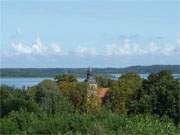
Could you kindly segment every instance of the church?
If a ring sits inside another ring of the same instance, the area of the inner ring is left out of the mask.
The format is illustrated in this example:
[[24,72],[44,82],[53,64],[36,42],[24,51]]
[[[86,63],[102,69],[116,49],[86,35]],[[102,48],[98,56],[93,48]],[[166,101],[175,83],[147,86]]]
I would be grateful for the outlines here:
[[98,87],[98,85],[95,79],[94,78],[92,71],[91,67],[90,69],[89,67],[87,70],[85,82],[88,83],[87,92],[87,96],[91,96],[92,95],[97,96],[101,99],[101,103],[104,103],[106,101],[107,95],[109,88]]

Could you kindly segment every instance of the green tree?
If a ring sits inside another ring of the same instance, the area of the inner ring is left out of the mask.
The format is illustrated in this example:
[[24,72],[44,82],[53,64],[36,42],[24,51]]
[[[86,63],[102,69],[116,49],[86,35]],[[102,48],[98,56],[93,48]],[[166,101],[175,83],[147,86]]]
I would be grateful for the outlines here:
[[83,82],[77,83],[73,82],[69,83],[71,82],[67,83],[69,82],[63,82],[59,85],[59,89],[65,97],[68,97],[66,98],[70,100],[69,101],[74,107],[74,111],[77,112],[81,112],[85,110],[85,106],[84,108],[85,105],[87,93],[87,84]]
[[73,82],[77,82],[77,80],[75,76],[66,74],[59,74],[61,75],[57,75],[55,78],[56,81],[59,86],[61,83],[67,82],[72,83]]
[[180,82],[176,79],[174,79],[170,72],[166,71],[161,71],[161,72],[154,74],[149,75],[148,79],[143,81],[143,84],[142,89],[139,90],[138,95],[136,98],[137,102],[134,109],[137,112],[142,112],[140,113],[147,112],[161,116],[165,116],[166,115],[173,119],[174,119],[175,122],[179,122],[180,120],[179,112],[180,108]]
[[37,104],[29,99],[28,96],[28,95],[26,90],[18,89],[16,88],[3,85],[1,86],[0,87],[0,92],[1,100],[0,109],[1,117],[4,116],[9,115],[7,114],[11,112],[12,111],[17,111],[21,109],[23,109],[30,112],[35,112],[39,110]]
[[68,101],[59,90],[56,83],[53,81],[49,80],[45,80],[36,86],[31,90],[31,93],[33,93],[35,102],[39,104],[43,111],[49,115],[53,115],[59,113],[65,113],[70,112],[72,111],[72,107],[70,103]]
[[123,75],[115,82],[114,82],[108,94],[108,99],[107,106],[111,108],[111,110],[115,111],[116,112],[123,113],[127,113],[129,108],[130,103],[133,96],[141,86],[142,85],[142,81],[138,74],[134,73],[128,73]]

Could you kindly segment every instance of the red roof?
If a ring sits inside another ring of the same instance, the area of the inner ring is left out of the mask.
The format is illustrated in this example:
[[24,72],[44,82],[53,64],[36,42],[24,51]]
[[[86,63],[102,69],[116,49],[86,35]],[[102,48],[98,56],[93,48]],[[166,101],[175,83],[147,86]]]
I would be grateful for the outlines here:
[[110,88],[98,88],[97,91],[99,97],[102,98],[106,97],[107,93],[109,89]]

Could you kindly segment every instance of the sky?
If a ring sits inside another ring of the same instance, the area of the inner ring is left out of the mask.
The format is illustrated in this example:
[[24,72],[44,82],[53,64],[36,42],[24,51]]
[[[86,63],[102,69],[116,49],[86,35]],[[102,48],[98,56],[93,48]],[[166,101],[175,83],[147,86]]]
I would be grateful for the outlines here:
[[67,67],[123,67],[137,65],[176,64],[180,64],[180,0],[108,0],[65,0],[67,1],[59,0],[0,0],[0,55],[0,67],[4,68],[6,67],[10,68],[21,67],[29,68],[36,67],[46,68]]

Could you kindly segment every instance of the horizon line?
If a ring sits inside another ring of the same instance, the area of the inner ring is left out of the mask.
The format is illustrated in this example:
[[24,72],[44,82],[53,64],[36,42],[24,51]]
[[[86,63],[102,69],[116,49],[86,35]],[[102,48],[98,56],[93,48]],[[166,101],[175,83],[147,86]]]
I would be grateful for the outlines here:
[[[0,69],[57,69],[60,68],[58,69],[63,68],[69,69],[67,68],[72,69],[85,69],[89,67],[89,66],[85,67],[0,67]],[[137,66],[141,67],[145,66],[143,67],[154,66],[180,66],[180,64],[154,64],[152,65],[135,65],[120,67],[121,66],[116,66],[110,67],[104,66],[100,67],[102,66],[94,66],[96,67],[91,66],[91,68],[95,69],[96,68],[103,68],[101,69],[105,68],[103,69],[108,68],[124,68],[135,67],[139,67]]]

